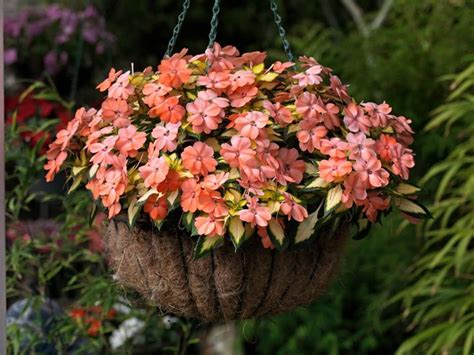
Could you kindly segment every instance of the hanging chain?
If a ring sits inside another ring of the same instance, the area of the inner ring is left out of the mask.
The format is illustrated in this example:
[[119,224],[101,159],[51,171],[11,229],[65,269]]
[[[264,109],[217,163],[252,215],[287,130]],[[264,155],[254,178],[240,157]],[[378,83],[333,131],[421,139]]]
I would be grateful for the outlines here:
[[172,53],[173,52],[176,41],[179,34],[188,9],[189,9],[190,4],[190,0],[184,0],[183,3],[182,7],[182,11],[179,15],[178,17],[178,21],[173,30],[173,32],[172,36],[169,41],[166,52],[165,53],[165,57],[169,57]]
[[208,48],[209,48],[213,47],[217,34],[218,21],[218,17],[220,10],[220,0],[214,0],[214,4],[212,10],[211,29],[210,28],[209,39]]
[[288,59],[288,60],[292,62],[294,58],[289,42],[286,36],[286,32],[284,28],[283,29],[282,21],[281,17],[278,12],[278,6],[277,8],[276,0],[270,0],[270,4],[271,10],[273,13],[274,20],[276,25],[277,25],[279,34],[283,44],[283,47],[287,55]]

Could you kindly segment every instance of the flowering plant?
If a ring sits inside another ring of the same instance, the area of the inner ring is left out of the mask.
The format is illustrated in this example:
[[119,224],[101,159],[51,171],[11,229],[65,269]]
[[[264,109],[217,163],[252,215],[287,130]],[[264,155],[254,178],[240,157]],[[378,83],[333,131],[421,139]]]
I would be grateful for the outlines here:
[[27,65],[32,62],[32,58],[39,58],[42,62],[40,66],[53,76],[68,66],[73,52],[77,54],[78,42],[80,41],[84,56],[85,65],[90,67],[98,55],[102,55],[111,47],[115,40],[114,36],[106,30],[105,20],[93,6],[87,6],[83,11],[77,11],[55,4],[44,7],[28,7],[24,9],[17,15],[5,19],[4,28],[6,41],[4,58],[6,66],[22,64]]
[[342,222],[352,221],[360,236],[394,205],[413,221],[430,213],[412,197],[419,189],[405,183],[414,164],[413,153],[408,146],[413,141],[409,118],[394,115],[388,103],[355,102],[337,76],[312,58],[300,57],[298,63],[276,62],[265,68],[265,52],[239,53],[235,47],[215,45],[203,54],[192,57],[184,50],[162,60],[156,72],[150,66],[142,72],[124,72],[111,69],[107,78],[96,87],[107,95],[98,110],[81,108],[49,147],[46,179],[50,182],[64,165],[73,181],[73,189],[83,182],[95,200],[100,200],[111,219],[125,209],[131,227],[139,216],[147,215],[159,229],[167,219],[177,218],[193,235],[199,235],[196,251],[198,256],[221,244],[227,234],[237,248],[256,231],[265,247],[283,249],[310,239],[322,228],[335,228]]

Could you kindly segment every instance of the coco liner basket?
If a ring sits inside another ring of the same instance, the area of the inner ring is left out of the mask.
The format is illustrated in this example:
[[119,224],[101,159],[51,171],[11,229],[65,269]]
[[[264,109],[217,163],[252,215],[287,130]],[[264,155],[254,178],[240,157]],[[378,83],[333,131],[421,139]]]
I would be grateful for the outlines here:
[[74,117],[49,147],[46,179],[50,182],[63,167],[71,181],[70,191],[86,187],[95,201],[93,210],[105,209],[110,220],[105,238],[111,267],[118,282],[136,290],[164,311],[211,321],[268,316],[310,303],[325,290],[336,268],[349,232],[359,239],[368,233],[370,226],[395,206],[410,220],[415,221],[430,214],[413,196],[419,189],[404,182],[415,162],[409,146],[413,141],[409,118],[394,115],[388,103],[356,102],[332,70],[305,56],[294,62],[274,1],[270,4],[290,61],[265,65],[266,52],[242,53],[232,46],[221,47],[215,40],[219,1],[214,5],[209,47],[202,55],[190,56],[186,50],[170,55],[189,3],[186,0],[166,56],[155,71],[150,67],[141,72],[110,70],[109,76],[96,87],[105,96],[100,108],[78,109]]

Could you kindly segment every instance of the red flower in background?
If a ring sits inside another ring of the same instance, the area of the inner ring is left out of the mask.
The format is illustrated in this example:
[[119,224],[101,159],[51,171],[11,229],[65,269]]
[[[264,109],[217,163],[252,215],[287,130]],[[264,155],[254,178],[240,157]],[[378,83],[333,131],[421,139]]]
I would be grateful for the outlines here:
[[[34,98],[34,95],[30,94],[20,101],[20,96],[5,97],[6,124],[9,125],[13,124],[15,111],[16,113],[15,123],[19,128],[19,133],[24,142],[34,148],[41,139],[45,139],[40,150],[41,154],[44,154],[52,140],[52,134],[66,127],[68,122],[72,117],[70,111],[60,103],[43,99]],[[38,128],[43,122],[40,121],[48,119],[59,119],[59,123],[52,127],[46,130],[36,131],[34,123]],[[34,122],[35,119],[39,122]]]

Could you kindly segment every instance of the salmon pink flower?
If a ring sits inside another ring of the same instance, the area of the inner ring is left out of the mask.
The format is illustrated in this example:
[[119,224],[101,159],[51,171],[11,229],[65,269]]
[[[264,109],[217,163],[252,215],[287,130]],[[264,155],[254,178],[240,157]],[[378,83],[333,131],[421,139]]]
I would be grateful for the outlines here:
[[[204,91],[200,91],[198,94],[198,99],[205,101],[208,105],[212,105],[210,104],[216,105],[221,109],[225,108],[229,106],[229,101],[228,99],[223,97],[219,97],[218,95],[215,91],[211,90],[206,90]],[[225,113],[222,109],[218,116],[223,116],[226,114]]]
[[308,120],[304,120],[300,122],[300,126],[301,130],[297,132],[296,136],[299,142],[299,146],[302,151],[307,151],[311,153],[316,149],[320,149],[320,143],[322,138],[325,137],[328,131],[325,127],[321,125],[317,125],[315,121]]
[[278,160],[280,169],[277,178],[278,182],[283,185],[287,185],[287,182],[292,183],[299,183],[302,181],[304,172],[306,168],[304,160],[298,160],[298,150],[293,148],[289,149],[285,148],[281,148],[278,153]]
[[197,83],[198,85],[205,86],[206,88],[215,90],[218,92],[229,87],[231,84],[230,78],[230,74],[226,71],[222,71],[218,72],[216,71],[212,71],[205,76],[199,76]]
[[349,148],[347,143],[339,138],[333,138],[329,139],[323,139],[320,141],[320,145],[319,149],[322,153],[331,157],[341,159],[345,159],[346,155],[346,152]]
[[344,159],[335,158],[331,158],[328,160],[321,160],[319,163],[319,170],[321,178],[328,182],[340,182],[345,175],[349,174],[352,170],[352,163]]
[[326,103],[324,109],[325,107],[325,112],[321,113],[321,118],[323,123],[329,130],[333,130],[337,127],[339,127],[341,123],[338,115],[339,111],[339,109],[335,104],[331,103]]
[[344,122],[347,128],[352,132],[357,132],[362,131],[360,132],[368,133],[369,128],[371,125],[369,118],[365,115],[363,109],[359,106],[353,103],[349,103],[349,104],[344,110]]
[[304,220],[308,217],[308,213],[306,209],[302,206],[296,203],[291,195],[287,193],[284,193],[284,198],[286,199],[282,203],[280,207],[280,210],[283,214],[288,216],[288,220],[294,219],[298,222],[302,222]]
[[126,128],[122,128],[118,130],[118,139],[116,143],[116,146],[120,151],[123,155],[133,157],[137,156],[137,151],[142,148],[147,138],[146,132],[138,132],[134,125],[131,125]]
[[222,144],[220,152],[221,155],[225,160],[232,168],[236,168],[245,166],[250,160],[254,159],[256,153],[251,147],[251,141],[247,137],[233,136],[231,139],[231,144]]
[[167,175],[165,181],[159,184],[157,190],[160,192],[166,193],[175,191],[179,188],[181,183],[181,179],[179,173],[175,170],[169,170]]
[[301,87],[305,87],[311,85],[319,85],[322,81],[322,77],[318,74],[322,74],[323,68],[321,65],[317,64],[318,65],[314,65],[307,69],[304,73],[300,73],[293,75],[293,78],[298,80],[298,85]]
[[160,151],[169,152],[174,151],[177,146],[176,140],[178,135],[178,131],[181,124],[179,123],[169,123],[164,126],[162,125],[157,125],[153,130],[151,134],[154,139],[155,137],[155,148]]
[[199,98],[197,98],[194,102],[188,103],[186,107],[187,111],[191,114],[188,118],[188,121],[192,124],[194,132],[200,133],[204,132],[207,134],[211,133],[211,131],[216,129],[221,121],[222,123],[221,113],[223,113],[222,109],[217,105],[204,100]]
[[250,223],[253,228],[257,225],[261,227],[266,227],[271,219],[271,214],[268,208],[260,205],[257,202],[257,198],[254,197],[249,199],[249,202],[247,206],[249,208],[239,211],[239,216],[241,220],[245,222]]
[[402,145],[398,143],[390,147],[390,157],[392,161],[392,169],[394,174],[398,175],[404,179],[408,179],[409,175],[409,169],[414,167],[415,163],[413,157],[412,151],[402,146]]
[[330,79],[330,88],[335,95],[341,99],[346,102],[351,100],[350,96],[348,94],[347,86],[342,84],[341,80],[336,76],[331,74]]
[[75,135],[79,127],[79,123],[76,121],[70,121],[65,129],[60,130],[56,135],[56,139],[54,143],[58,145],[61,145],[61,150],[65,150],[69,145],[71,140]]
[[366,160],[375,155],[374,148],[375,150],[375,142],[372,138],[368,138],[364,133],[361,132],[357,133],[350,133],[345,137],[348,142],[348,148],[350,152],[349,158],[355,160],[361,158]]
[[159,117],[162,121],[166,122],[177,123],[181,121],[184,116],[185,112],[185,108],[179,104],[179,96],[173,96],[168,98],[163,102],[157,106],[153,107],[148,113],[151,118]]
[[389,161],[391,158],[390,152],[391,148],[397,144],[397,142],[395,138],[389,135],[383,134],[381,134],[375,145],[375,149],[377,153],[383,161]]
[[362,159],[358,159],[354,165],[354,170],[358,172],[360,177],[363,182],[368,182],[371,187],[377,188],[388,184],[389,173],[382,168],[381,161],[374,156],[369,156],[367,160]]
[[159,78],[159,82],[169,87],[176,88],[180,87],[182,84],[186,84],[189,80],[192,71],[187,68],[187,64],[186,60],[181,58],[176,57],[172,57],[168,59],[163,59],[158,67],[160,74]]
[[283,63],[279,61],[277,61],[272,65],[271,69],[275,72],[280,74],[281,73],[287,69],[295,65],[295,63],[291,62],[285,62]]
[[118,136],[110,136],[105,138],[103,142],[99,143],[92,143],[88,148],[89,152],[95,154],[91,158],[91,162],[94,164],[112,164],[112,154],[111,152],[115,145],[118,139]]
[[116,71],[114,68],[111,68],[108,74],[108,76],[104,81],[97,85],[96,89],[97,89],[101,92],[103,92],[109,89],[109,88],[116,79],[116,78],[122,74],[122,72],[121,70],[117,72]]
[[130,74],[129,70],[119,76],[114,84],[109,88],[108,93],[108,98],[127,100],[129,96],[130,96],[134,93],[134,89],[132,85],[129,80]]
[[257,226],[257,233],[261,238],[262,244],[264,248],[268,248],[273,249],[275,248],[268,234],[267,228]]
[[168,207],[166,199],[164,196],[160,198],[156,194],[149,197],[144,206],[144,212],[149,214],[152,220],[156,221],[164,219],[168,213]]
[[234,90],[240,87],[244,87],[250,85],[254,85],[256,76],[255,75],[252,71],[248,70],[238,70],[230,76],[230,80],[232,89]]
[[384,102],[380,105],[370,102],[361,104],[367,113],[373,127],[387,127],[388,123],[389,114],[391,113],[392,109],[388,104]]
[[272,104],[270,101],[266,100],[263,103],[264,109],[268,110],[269,114],[275,121],[275,122],[284,127],[285,126],[293,122],[293,118],[290,110],[284,106],[279,102]]
[[305,119],[311,120],[315,120],[318,122],[322,121],[320,114],[325,113],[326,111],[324,104],[321,99],[314,94],[309,92],[305,92],[298,97],[295,102],[296,106],[296,111]]
[[66,151],[60,151],[55,158],[49,158],[48,162],[44,165],[44,169],[48,171],[46,175],[46,181],[49,182],[53,180],[55,176],[59,171],[61,167],[66,159],[68,155]]
[[106,99],[102,104],[102,117],[107,121],[113,122],[114,126],[121,128],[127,127],[130,123],[129,114],[130,116],[131,111],[126,100],[116,99]]
[[201,174],[205,176],[210,172],[212,172],[216,170],[217,161],[213,157],[214,152],[212,148],[206,144],[202,142],[195,142],[193,146],[189,146],[185,148],[181,155],[183,162],[183,166],[193,174]]
[[343,204],[344,204],[346,208],[351,208],[354,202],[359,203],[367,198],[367,192],[368,184],[361,179],[358,173],[352,173],[344,179],[344,189],[341,200]]
[[144,166],[139,167],[140,176],[144,179],[144,183],[146,187],[157,188],[159,184],[165,180],[169,171],[169,166],[168,166],[164,157],[154,157],[148,161]]
[[206,176],[201,184],[201,186],[205,189],[212,190],[216,190],[222,186],[227,181],[229,177],[229,173],[223,172],[221,172],[217,174],[210,174]]
[[222,235],[224,234],[224,223],[223,219],[217,218],[212,215],[208,215],[206,216],[202,216],[196,217],[195,222],[195,226],[197,229],[198,234],[207,236],[213,238],[211,237]]
[[251,86],[240,87],[235,90],[232,91],[228,96],[231,101],[231,106],[237,108],[243,107],[244,106],[255,97],[258,93],[258,88],[255,86],[249,85]]
[[182,194],[181,197],[181,206],[184,212],[189,212],[193,213],[197,211],[199,204],[199,197],[201,192],[201,188],[196,179],[185,179],[181,185]]
[[385,198],[379,194],[374,192],[369,194],[367,199],[363,201],[363,210],[370,222],[374,223],[377,221],[378,211],[382,211],[386,209],[390,206],[390,198]]
[[260,129],[264,128],[268,122],[268,116],[260,112],[256,111],[251,111],[243,115],[238,117],[235,121],[235,128],[239,131],[242,136],[247,137],[254,140],[259,136]]
[[145,84],[142,91],[145,96],[143,100],[149,107],[159,106],[165,99],[164,97],[173,89],[161,83],[152,82]]

